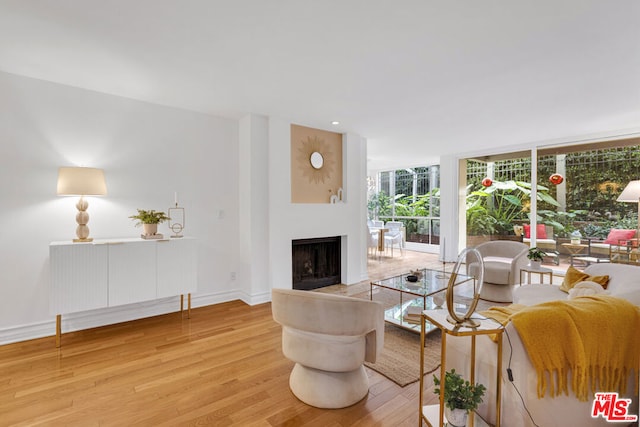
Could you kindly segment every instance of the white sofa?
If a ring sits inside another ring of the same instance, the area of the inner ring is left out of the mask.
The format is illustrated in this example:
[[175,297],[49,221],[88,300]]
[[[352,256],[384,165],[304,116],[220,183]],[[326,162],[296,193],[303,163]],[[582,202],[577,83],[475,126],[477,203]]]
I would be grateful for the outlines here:
[[[584,272],[592,276],[597,276],[608,275],[610,279],[606,290],[610,295],[619,297],[627,300],[640,307],[640,267],[631,265],[611,263],[602,264],[594,264],[587,267]],[[540,284],[534,284],[516,287],[513,291],[513,302],[526,305],[532,305],[548,301],[563,299],[567,299],[568,294],[560,290],[560,286],[556,285]]]
[[[519,335],[513,324],[508,323],[503,340],[502,415],[502,425],[510,427],[531,427],[535,426],[527,413],[527,408],[537,425],[546,427],[561,426],[611,426],[602,418],[591,418],[592,401],[581,402],[572,395],[552,398],[547,395],[541,399],[537,399],[537,375]],[[487,393],[478,411],[488,422],[495,422],[495,405],[497,345],[486,336],[479,336],[476,341],[476,381],[487,386]],[[608,287],[610,294],[624,298],[640,306],[640,267],[620,264],[597,264],[589,267],[584,271],[591,275],[610,275],[610,281]],[[545,284],[518,286],[514,292],[514,301],[528,305],[559,299],[566,299],[568,294],[559,290],[559,286]],[[470,340],[466,337],[448,337],[447,342],[447,370],[454,368],[468,377],[470,362]],[[638,396],[634,392],[638,371],[628,377],[627,394],[622,397],[634,400],[630,414],[638,414]],[[509,366],[513,374],[513,382],[509,381],[506,371]]]

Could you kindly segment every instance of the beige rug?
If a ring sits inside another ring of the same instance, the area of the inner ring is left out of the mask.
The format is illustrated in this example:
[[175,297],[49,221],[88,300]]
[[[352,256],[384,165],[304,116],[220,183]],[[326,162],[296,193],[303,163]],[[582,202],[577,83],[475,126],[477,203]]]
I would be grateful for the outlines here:
[[[419,380],[420,372],[420,335],[386,323],[384,348],[381,355],[379,355],[375,364],[365,362],[366,366],[378,372],[402,387],[415,382]],[[425,373],[427,374],[435,371],[440,365],[441,331],[435,331],[427,335],[425,347]]]

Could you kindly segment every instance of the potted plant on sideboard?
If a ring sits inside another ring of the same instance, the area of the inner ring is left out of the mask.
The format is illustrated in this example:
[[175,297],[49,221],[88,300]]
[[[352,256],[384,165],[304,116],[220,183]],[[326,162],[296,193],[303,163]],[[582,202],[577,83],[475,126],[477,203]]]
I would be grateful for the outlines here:
[[138,226],[143,225],[143,233],[141,237],[146,238],[150,238],[157,235],[157,230],[158,224],[171,219],[162,211],[136,209],[138,214],[128,217],[139,222],[134,225]]
[[547,253],[541,250],[536,247],[532,247],[534,248],[530,248],[528,252],[527,257],[530,261],[530,266],[534,268],[540,268],[543,260]]
[[[469,412],[475,410],[482,401],[482,398],[486,390],[485,386],[479,383],[473,385],[468,380],[464,380],[454,369],[450,371],[445,372],[444,397],[445,409],[445,414],[448,424],[452,426],[459,427],[465,427]],[[434,375],[435,394],[439,395],[441,390],[440,385],[440,380]]]

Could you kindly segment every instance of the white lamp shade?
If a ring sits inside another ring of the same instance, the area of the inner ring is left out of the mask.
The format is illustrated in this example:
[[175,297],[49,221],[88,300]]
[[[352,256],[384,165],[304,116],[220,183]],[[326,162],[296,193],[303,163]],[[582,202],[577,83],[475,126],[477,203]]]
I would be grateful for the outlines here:
[[57,187],[57,195],[102,196],[107,194],[104,172],[103,169],[79,167],[59,167]]
[[618,202],[633,202],[638,203],[640,199],[640,180],[635,180],[629,182],[623,191],[617,199]]

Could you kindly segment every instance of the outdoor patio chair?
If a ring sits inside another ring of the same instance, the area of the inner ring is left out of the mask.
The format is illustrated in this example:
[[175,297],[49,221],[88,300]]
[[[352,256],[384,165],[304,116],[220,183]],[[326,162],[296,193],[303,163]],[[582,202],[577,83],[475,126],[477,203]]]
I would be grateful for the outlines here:
[[384,235],[385,243],[385,248],[390,247],[391,249],[391,254],[393,257],[393,249],[394,245],[398,245],[402,256],[403,252],[403,246],[404,242],[402,230],[404,224],[399,221],[389,221],[385,224],[385,228],[389,231]]
[[378,247],[379,241],[378,242],[379,235],[379,231],[374,229],[374,230],[368,228],[368,254],[371,255],[377,255],[378,251]]

